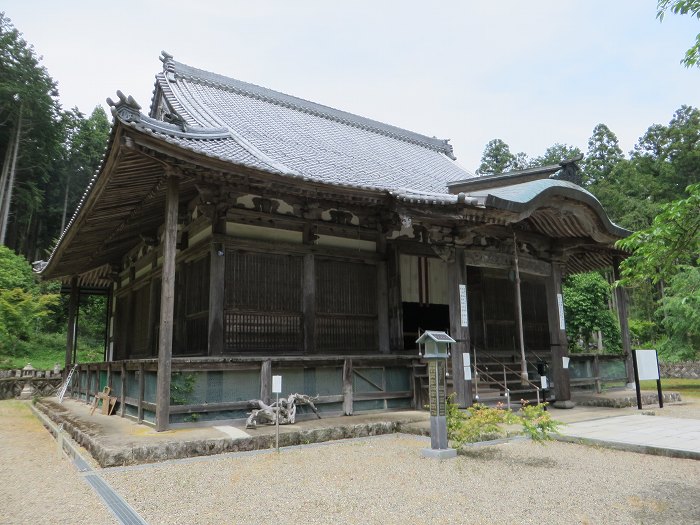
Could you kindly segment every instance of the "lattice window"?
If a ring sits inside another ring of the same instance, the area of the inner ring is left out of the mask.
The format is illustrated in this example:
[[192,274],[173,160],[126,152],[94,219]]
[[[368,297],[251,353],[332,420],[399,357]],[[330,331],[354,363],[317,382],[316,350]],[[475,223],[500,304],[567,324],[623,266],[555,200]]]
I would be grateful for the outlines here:
[[350,351],[370,351],[378,349],[376,269],[374,265],[362,263],[317,259],[316,264],[316,344],[319,351],[345,352]]
[[225,286],[225,350],[231,352],[295,352],[301,350],[303,343],[302,314],[302,283],[303,261],[300,256],[282,255],[228,250],[226,257]]
[[184,308],[185,314],[185,322],[186,344],[181,350],[182,354],[193,355],[206,355],[208,347],[208,321],[210,274],[210,264],[208,256],[192,262],[185,267],[185,291],[186,295]]

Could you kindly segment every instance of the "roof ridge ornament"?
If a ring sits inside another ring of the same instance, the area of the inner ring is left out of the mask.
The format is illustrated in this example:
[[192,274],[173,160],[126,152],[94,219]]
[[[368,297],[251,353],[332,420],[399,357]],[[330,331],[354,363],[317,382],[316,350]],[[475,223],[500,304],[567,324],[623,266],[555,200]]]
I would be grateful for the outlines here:
[[576,164],[584,158],[582,153],[570,158],[561,160],[559,164],[562,169],[558,172],[549,177],[552,179],[570,182],[583,187],[583,180],[580,167]]
[[113,115],[126,122],[141,122],[141,107],[130,94],[127,98],[120,90],[117,90],[118,101],[114,102],[111,98],[107,97],[106,101],[110,108]]

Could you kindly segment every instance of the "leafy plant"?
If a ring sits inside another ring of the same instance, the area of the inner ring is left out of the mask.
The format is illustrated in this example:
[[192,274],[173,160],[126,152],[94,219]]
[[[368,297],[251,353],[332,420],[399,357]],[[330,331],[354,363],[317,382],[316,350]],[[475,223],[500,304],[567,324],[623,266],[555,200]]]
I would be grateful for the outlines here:
[[564,283],[564,302],[565,316],[568,334],[573,338],[580,337],[583,343],[581,350],[586,350],[594,335],[599,329],[602,333],[606,351],[610,353],[620,352],[621,346],[620,331],[613,313],[609,310],[608,301],[610,294],[610,285],[598,272],[570,275]]
[[193,374],[187,374],[180,372],[176,372],[171,374],[170,393],[170,403],[174,405],[185,405],[190,401],[191,395],[194,391],[196,380],[196,376]]
[[521,425],[523,434],[529,437],[538,444],[552,439],[550,434],[556,432],[561,423],[551,418],[550,414],[545,409],[546,403],[531,405],[524,401],[519,414],[505,408],[502,404],[492,407],[477,403],[465,411],[461,410],[454,402],[455,394],[448,396],[446,414],[448,438],[455,448],[460,448],[469,443],[501,438],[506,435],[505,425]]

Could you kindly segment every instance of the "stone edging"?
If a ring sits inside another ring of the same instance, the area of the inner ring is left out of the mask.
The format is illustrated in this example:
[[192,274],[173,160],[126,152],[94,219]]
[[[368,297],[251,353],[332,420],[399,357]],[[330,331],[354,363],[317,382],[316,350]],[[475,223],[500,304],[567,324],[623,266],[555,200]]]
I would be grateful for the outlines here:
[[[56,404],[46,400],[40,400],[35,406],[56,424],[63,424],[63,428],[74,441],[89,451],[102,468],[133,465],[197,456],[211,455],[232,452],[240,452],[275,448],[275,435],[267,435],[236,439],[228,437],[177,442],[154,445],[145,445],[137,447],[112,448],[104,446],[96,436],[91,435],[88,428],[81,428],[80,423],[65,416],[68,411]],[[397,433],[401,431],[402,421],[346,425],[317,429],[280,433],[280,447],[285,447],[336,440]]]

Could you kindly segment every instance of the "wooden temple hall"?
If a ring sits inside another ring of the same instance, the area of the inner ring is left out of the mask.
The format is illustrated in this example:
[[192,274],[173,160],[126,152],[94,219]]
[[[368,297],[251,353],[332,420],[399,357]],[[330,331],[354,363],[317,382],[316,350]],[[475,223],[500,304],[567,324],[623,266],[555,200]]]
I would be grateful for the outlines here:
[[[566,329],[563,317],[561,282],[567,274],[615,266],[623,255],[612,244],[629,233],[611,222],[595,197],[571,181],[577,170],[574,162],[479,178],[456,163],[449,141],[436,139],[183,64],[164,52],[150,107],[145,111],[129,96],[110,100],[114,121],[105,158],[48,261],[35,264],[43,279],[61,279],[71,292],[66,368],[71,368],[78,298],[84,290],[108,292],[109,328],[105,363],[79,363],[68,394],[88,401],[108,384],[121,403],[117,412],[163,430],[176,423],[244,418],[252,399],[271,399],[271,375],[283,375],[283,392],[315,395],[320,412],[337,414],[424,406],[425,366],[415,342],[424,330],[445,330],[455,339],[448,362],[449,381],[462,407],[488,397],[543,395],[565,407],[570,401]],[[551,391],[542,393],[537,363],[548,363]]]

